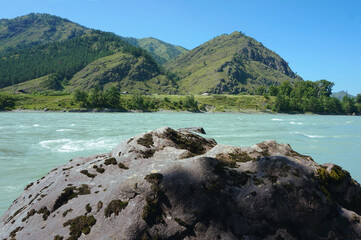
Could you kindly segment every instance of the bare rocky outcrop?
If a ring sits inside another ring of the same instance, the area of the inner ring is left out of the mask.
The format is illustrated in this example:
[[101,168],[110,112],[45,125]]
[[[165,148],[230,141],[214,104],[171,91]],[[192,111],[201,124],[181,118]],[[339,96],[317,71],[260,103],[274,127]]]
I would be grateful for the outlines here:
[[250,239],[361,239],[360,215],[361,211],[361,187],[350,176],[348,172],[333,164],[319,165],[310,158],[293,151],[289,145],[268,141],[249,147],[239,147],[219,145],[212,139],[206,139],[188,129],[178,131],[165,127],[132,138],[119,144],[111,153],[82,158],[77,158],[64,165],[54,169],[42,179],[28,185],[22,194],[16,199],[8,210],[0,219],[0,239]]

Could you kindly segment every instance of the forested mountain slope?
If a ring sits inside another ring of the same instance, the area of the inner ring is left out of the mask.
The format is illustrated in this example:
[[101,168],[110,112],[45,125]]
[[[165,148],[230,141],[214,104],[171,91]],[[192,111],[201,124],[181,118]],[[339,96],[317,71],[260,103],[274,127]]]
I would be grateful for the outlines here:
[[15,48],[25,47],[31,45],[37,45],[74,38],[90,32],[91,30],[87,28],[63,18],[47,14],[38,14],[32,13],[27,15],[18,17],[13,19],[0,19],[0,52],[8,50],[12,50]]

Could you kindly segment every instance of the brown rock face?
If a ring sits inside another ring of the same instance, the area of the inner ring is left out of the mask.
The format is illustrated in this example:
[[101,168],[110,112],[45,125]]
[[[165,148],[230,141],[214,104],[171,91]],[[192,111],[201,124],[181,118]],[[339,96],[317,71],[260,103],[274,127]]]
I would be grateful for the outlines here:
[[118,145],[111,153],[75,159],[64,165],[54,169],[42,179],[28,186],[0,219],[0,239],[165,239],[354,239],[361,239],[361,187],[350,176],[348,172],[333,164],[319,165],[309,157],[296,153],[289,145],[268,141],[249,147],[239,147],[219,145],[212,139],[207,139],[183,129],[178,131],[165,127],[132,138]]

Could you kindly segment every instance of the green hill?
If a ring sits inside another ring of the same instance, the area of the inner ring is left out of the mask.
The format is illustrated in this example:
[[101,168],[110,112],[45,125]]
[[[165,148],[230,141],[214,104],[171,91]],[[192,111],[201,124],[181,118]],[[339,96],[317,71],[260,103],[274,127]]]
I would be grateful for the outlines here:
[[138,48],[132,46],[113,34],[96,31],[92,31],[91,33],[63,41],[49,43],[37,46],[32,46],[10,52],[0,60],[0,87],[4,87],[34,79],[51,74],[56,73],[64,78],[70,79],[74,74],[91,62],[99,58],[113,54],[118,51],[123,51],[128,52],[132,51],[145,52]]
[[332,92],[331,97],[334,97],[340,100],[341,101],[346,95],[351,98],[355,98],[356,97],[352,95],[347,93],[348,92],[342,91],[334,93],[333,94]]
[[155,38],[150,37],[148,38],[137,39],[135,38],[124,38],[127,42],[135,46],[140,47],[150,53],[155,60],[160,64],[163,64],[168,61],[188,51],[187,49],[167,43]]
[[101,86],[105,89],[108,89],[114,86],[122,92],[163,93],[173,94],[177,92],[177,85],[166,77],[162,73],[158,65],[150,57],[144,56],[136,56],[130,53],[119,52],[115,54],[95,60],[80,71],[70,80],[69,85],[65,88],[69,91],[80,90],[89,90]]
[[[81,88],[88,90],[92,88],[99,87],[117,86],[122,90],[128,91],[137,89],[141,92],[162,93],[172,93],[176,91],[175,85],[165,74],[166,74],[146,51],[138,47],[134,47],[115,34],[98,31],[93,30],[89,33],[71,39],[44,44],[36,46],[30,46],[8,52],[0,61],[0,88],[9,87],[5,90],[14,91],[22,90],[27,92],[51,90],[61,90],[65,88],[70,91]],[[49,75],[53,77],[43,77]],[[155,86],[157,82],[160,86]]]
[[50,74],[39,78],[27,81],[9,86],[2,89],[0,89],[0,91],[13,92],[21,92],[25,93],[42,92],[48,90],[61,90],[64,88],[63,87],[60,83],[59,79],[58,79],[56,74]]
[[278,84],[284,81],[296,82],[302,79],[293,72],[289,67],[286,61],[278,55],[265,47],[259,42],[239,32],[235,32],[229,35],[225,34],[215,38],[190,51],[187,52],[165,63],[164,66],[169,70],[175,72],[182,77],[178,84],[187,91],[193,93],[199,93],[208,92],[221,94],[224,93],[235,94],[246,91],[253,92],[260,86],[268,86],[272,84]]
[[32,45],[36,45],[69,39],[82,35],[91,31],[91,30],[63,18],[47,14],[38,14],[33,13],[12,19],[0,19],[0,52],[26,46]]
[[[6,51],[22,48],[31,45],[37,45],[70,39],[85,34],[90,33],[92,30],[75,23],[67,19],[48,14],[33,13],[26,15],[11,19],[0,19],[0,53]],[[142,48],[149,52],[156,61],[161,64],[177,56],[182,53],[187,51],[187,49],[167,43],[151,37],[142,39],[130,38],[122,38],[133,46]]]

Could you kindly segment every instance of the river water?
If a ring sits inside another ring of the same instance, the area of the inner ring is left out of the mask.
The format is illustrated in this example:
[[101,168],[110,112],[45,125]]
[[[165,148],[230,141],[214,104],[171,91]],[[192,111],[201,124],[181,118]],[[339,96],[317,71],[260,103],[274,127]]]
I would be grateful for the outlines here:
[[336,163],[351,173],[353,178],[361,183],[361,117],[349,116],[290,115],[254,114],[226,113],[207,114],[184,113],[61,113],[39,112],[35,113],[23,112],[1,112],[0,120],[0,216],[4,213],[11,203],[23,190],[26,185],[42,177],[53,168],[68,161],[76,156],[88,156],[93,154],[109,152],[120,142],[138,134],[164,126],[169,126],[176,129],[184,127],[201,126],[205,128],[208,137],[213,138],[220,144],[227,144],[239,146],[249,146],[262,141],[274,139],[281,143],[288,143],[299,153],[312,156],[316,162],[321,164],[328,162]]

